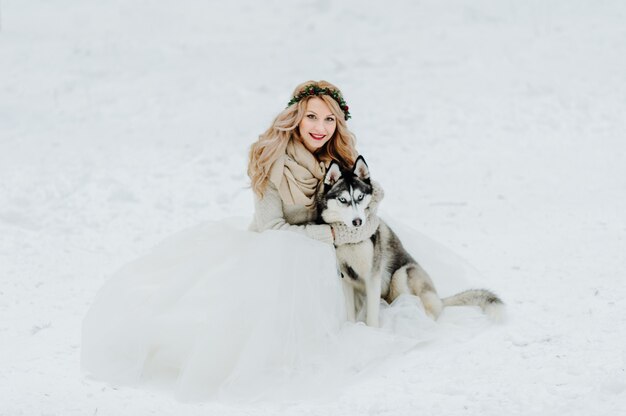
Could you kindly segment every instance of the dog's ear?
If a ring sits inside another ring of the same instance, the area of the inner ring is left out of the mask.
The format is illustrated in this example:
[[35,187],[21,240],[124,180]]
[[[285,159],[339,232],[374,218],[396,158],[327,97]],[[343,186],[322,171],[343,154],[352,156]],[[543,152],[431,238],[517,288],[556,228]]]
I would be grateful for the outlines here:
[[363,157],[364,156],[359,155],[353,167],[353,172],[359,179],[364,180],[369,180],[370,176],[368,165],[366,163]]
[[332,161],[326,172],[324,180],[324,184],[327,185],[333,185],[340,179],[342,175],[339,164],[337,162],[333,161]]

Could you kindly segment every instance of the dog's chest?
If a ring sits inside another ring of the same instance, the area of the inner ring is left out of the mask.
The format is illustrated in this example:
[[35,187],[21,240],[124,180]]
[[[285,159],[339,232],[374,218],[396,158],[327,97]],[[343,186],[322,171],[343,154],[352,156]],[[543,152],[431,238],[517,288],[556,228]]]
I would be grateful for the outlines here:
[[357,287],[364,288],[365,280],[371,278],[374,256],[374,245],[368,240],[355,244],[348,244],[337,247],[336,252],[338,262],[342,277]]

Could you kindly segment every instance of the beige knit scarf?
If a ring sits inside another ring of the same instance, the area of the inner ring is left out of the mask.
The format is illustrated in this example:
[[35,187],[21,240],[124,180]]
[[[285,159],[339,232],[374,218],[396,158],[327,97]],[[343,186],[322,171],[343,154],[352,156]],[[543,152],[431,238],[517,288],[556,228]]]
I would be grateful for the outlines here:
[[309,208],[313,208],[315,204],[315,195],[319,182],[323,180],[325,169],[323,162],[318,161],[314,155],[307,149],[301,141],[294,138],[289,141],[287,145],[285,155],[281,156],[273,165],[270,170],[269,179],[276,187],[283,202],[287,205],[305,205]]

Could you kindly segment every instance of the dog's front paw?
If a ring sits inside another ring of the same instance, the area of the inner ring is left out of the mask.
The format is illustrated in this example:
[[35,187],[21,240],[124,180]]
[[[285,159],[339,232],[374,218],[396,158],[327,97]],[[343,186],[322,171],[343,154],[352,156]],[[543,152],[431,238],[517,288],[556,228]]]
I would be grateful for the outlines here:
[[366,322],[368,326],[375,328],[379,328],[380,326],[378,317],[367,317],[367,318]]

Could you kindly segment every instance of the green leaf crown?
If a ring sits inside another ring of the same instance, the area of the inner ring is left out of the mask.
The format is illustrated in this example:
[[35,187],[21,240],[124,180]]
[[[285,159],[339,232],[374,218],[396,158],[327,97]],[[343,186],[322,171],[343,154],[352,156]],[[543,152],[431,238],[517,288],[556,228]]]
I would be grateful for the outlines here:
[[351,118],[349,111],[349,108],[342,96],[340,91],[328,88],[322,88],[314,84],[311,84],[306,86],[296,95],[291,99],[287,105],[287,107],[298,102],[304,98],[308,96],[313,96],[328,95],[332,97],[339,105],[345,116],[345,121]]

